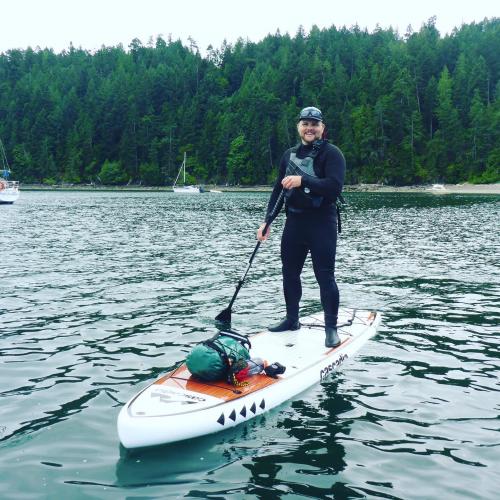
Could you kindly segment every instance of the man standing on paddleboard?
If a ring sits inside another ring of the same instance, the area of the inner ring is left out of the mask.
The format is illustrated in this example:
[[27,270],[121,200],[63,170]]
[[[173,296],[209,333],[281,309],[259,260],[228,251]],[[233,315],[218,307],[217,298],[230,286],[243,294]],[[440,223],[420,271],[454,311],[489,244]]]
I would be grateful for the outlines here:
[[[327,142],[324,138],[325,126],[322,113],[317,107],[305,107],[299,114],[297,128],[301,143],[297,146],[285,151],[280,162],[278,177],[268,204],[266,221],[269,225],[279,212],[280,202],[276,208],[277,201],[284,198],[286,217],[286,221],[281,240],[281,251],[283,286],[286,308],[286,317],[278,323],[269,327],[269,331],[278,332],[299,329],[299,304],[302,293],[301,280],[300,276],[308,253],[310,251],[314,271],[319,287],[325,322],[325,347],[334,347],[340,344],[340,338],[337,332],[337,321],[339,305],[339,291],[334,276],[338,217],[335,201],[340,197],[343,188],[346,166],[344,157],[339,148]],[[269,237],[270,229],[264,234],[261,233],[267,224],[263,222],[257,233],[258,241],[264,241]]]

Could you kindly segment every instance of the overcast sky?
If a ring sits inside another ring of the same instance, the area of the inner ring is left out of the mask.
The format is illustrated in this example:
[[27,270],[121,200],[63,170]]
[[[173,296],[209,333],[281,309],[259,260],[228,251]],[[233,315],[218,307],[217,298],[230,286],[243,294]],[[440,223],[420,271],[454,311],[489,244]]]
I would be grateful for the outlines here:
[[209,44],[219,48],[224,39],[231,43],[239,37],[257,42],[269,33],[273,34],[278,30],[294,35],[301,24],[307,32],[315,23],[320,29],[334,24],[338,27],[358,25],[371,31],[378,24],[384,28],[391,26],[403,34],[410,23],[416,32],[432,15],[437,17],[436,26],[443,35],[462,24],[500,16],[499,2],[494,0],[474,0],[466,2],[456,0],[285,0],[1,0],[0,5],[0,52],[15,48],[52,47],[57,53],[69,47],[70,41],[75,46],[90,50],[99,49],[102,45],[113,46],[122,43],[126,48],[133,38],[139,38],[144,44],[160,35],[187,42],[189,35],[195,40],[203,53]]

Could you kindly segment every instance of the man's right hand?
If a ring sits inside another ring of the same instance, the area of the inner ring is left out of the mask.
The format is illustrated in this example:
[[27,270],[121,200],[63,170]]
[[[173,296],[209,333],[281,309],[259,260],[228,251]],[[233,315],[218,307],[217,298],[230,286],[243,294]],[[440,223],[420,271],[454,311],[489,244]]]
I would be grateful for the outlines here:
[[262,233],[266,225],[266,223],[262,223],[257,232],[257,239],[260,241],[266,241],[268,238],[270,234],[270,226],[268,227],[266,232],[264,236]]

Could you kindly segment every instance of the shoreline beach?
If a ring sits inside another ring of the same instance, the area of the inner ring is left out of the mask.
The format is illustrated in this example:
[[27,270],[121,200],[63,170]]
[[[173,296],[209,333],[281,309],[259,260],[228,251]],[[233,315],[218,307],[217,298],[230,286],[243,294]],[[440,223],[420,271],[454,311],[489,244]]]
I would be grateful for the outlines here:
[[[405,192],[444,194],[491,194],[500,195],[500,183],[492,184],[473,184],[466,183],[462,184],[425,185],[401,186],[391,186],[376,184],[368,184],[346,185],[343,190],[348,193],[354,192],[390,193]],[[57,191],[65,190],[74,191],[136,191],[157,191],[172,192],[172,187],[136,186],[108,186],[74,185],[67,184],[50,186],[44,185],[32,184],[20,185],[20,190],[31,191],[48,191],[52,190]],[[222,192],[270,192],[273,186],[228,186],[206,185],[204,187],[206,191],[215,190]]]
[[402,186],[391,186],[368,184],[364,184],[345,186],[345,192],[352,192],[416,192],[440,194],[500,194],[500,183],[492,184],[476,184],[465,183],[461,184],[450,184],[428,185]]

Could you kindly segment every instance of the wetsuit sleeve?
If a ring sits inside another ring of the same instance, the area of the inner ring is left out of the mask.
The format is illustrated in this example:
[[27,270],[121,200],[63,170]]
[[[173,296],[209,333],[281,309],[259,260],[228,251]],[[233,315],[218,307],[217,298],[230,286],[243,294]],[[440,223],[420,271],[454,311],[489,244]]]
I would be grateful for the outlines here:
[[266,215],[266,222],[271,223],[276,217],[279,213],[284,203],[284,199],[282,199],[273,214],[273,210],[280,195],[282,190],[281,182],[285,176],[286,171],[290,154],[287,150],[282,157],[280,163],[277,179],[272,192],[268,205]]
[[305,176],[302,177],[302,185],[310,189],[315,194],[322,196],[331,201],[335,201],[342,192],[345,177],[346,165],[345,159],[340,149],[330,144],[324,153],[326,155],[321,159],[324,166],[324,178]]

